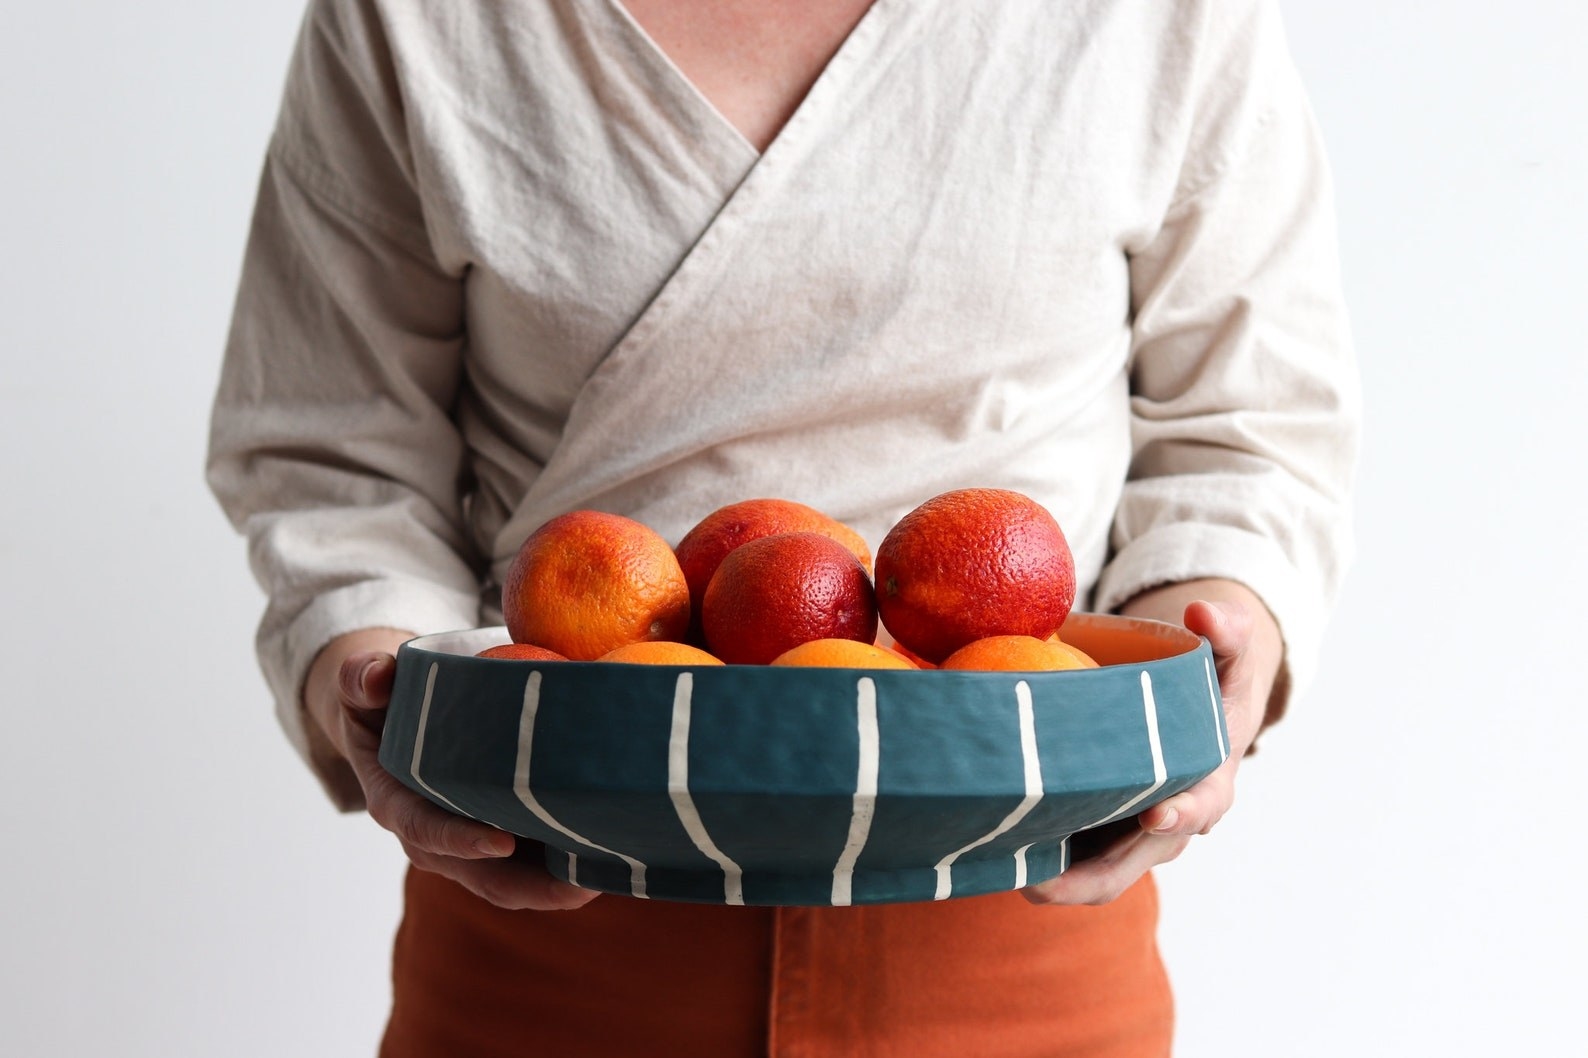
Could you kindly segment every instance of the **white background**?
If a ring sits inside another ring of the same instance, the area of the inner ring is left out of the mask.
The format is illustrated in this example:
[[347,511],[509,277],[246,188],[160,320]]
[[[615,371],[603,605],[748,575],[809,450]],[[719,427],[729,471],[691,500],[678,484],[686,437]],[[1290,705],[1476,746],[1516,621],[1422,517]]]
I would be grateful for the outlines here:
[[[1338,180],[1346,271],[1370,414],[1360,482],[1360,553],[1328,641],[1324,675],[1245,769],[1237,812],[1162,875],[1165,947],[1180,999],[1182,1056],[1581,1055],[1584,921],[1577,793],[1585,735],[1583,538],[1584,294],[1588,9],[1562,0],[1417,4],[1404,0],[1287,1],[1293,45],[1330,143]],[[0,573],[5,735],[0,741],[0,1053],[22,1056],[345,1056],[371,1053],[386,1011],[386,956],[397,913],[401,854],[367,819],[335,816],[278,735],[250,649],[260,599],[236,540],[201,484],[205,426],[256,177],[299,11],[297,3],[6,4],[0,27]]]

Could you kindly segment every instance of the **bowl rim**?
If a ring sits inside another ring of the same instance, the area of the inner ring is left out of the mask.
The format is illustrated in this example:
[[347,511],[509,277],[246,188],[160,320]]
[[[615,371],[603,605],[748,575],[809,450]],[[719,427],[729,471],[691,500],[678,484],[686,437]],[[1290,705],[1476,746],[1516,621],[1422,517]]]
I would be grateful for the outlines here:
[[[1067,629],[1070,637],[1063,640],[1091,654],[1109,654],[1108,648],[1097,646],[1112,640],[1150,649],[1151,656],[1108,661],[1099,660],[1100,669],[1147,665],[1197,651],[1206,640],[1182,626],[1149,618],[1079,611],[1073,611],[1059,630],[1062,639]],[[506,625],[493,625],[428,633],[411,638],[400,645],[399,650],[488,665],[531,667],[549,665],[597,666],[604,669],[633,668],[629,663],[571,659],[553,662],[506,658],[476,658],[477,650],[509,641]],[[725,662],[719,666],[677,664],[644,666],[653,669],[693,670],[703,677],[717,668],[734,670],[739,673],[761,669],[787,676],[786,667]],[[1090,669],[1059,670],[1000,670],[987,672],[953,670],[959,677],[1006,676],[1015,673],[1050,676],[1095,671]],[[827,671],[852,672],[944,673],[941,669],[877,669],[833,667]]]

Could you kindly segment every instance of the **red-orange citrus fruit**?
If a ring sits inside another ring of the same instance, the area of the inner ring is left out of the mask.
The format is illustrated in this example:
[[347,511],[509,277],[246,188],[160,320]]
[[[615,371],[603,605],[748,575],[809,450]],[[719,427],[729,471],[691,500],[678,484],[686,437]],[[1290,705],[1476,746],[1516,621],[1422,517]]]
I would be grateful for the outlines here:
[[984,487],[946,492],[923,503],[896,523],[878,548],[876,563],[876,594],[881,621],[897,642],[930,661],[939,661],[965,644],[987,636],[1014,634],[1045,638],[1059,629],[1075,600],[1076,584],[1073,557],[1057,520],[1041,505],[1019,492]]
[[1074,654],[1082,661],[1084,667],[1099,667],[1099,663],[1087,653],[1071,643],[1064,642],[1056,632],[1045,641],[1061,645]]
[[1097,667],[1087,663],[1090,659],[1059,642],[1022,635],[998,635],[973,641],[950,654],[939,667],[944,670],[981,671],[1045,671]]
[[601,656],[598,661],[624,663],[689,666],[710,665],[723,665],[722,661],[704,650],[680,642],[660,641],[642,641],[621,646]]
[[689,621],[689,589],[670,546],[658,533],[638,521],[606,512],[579,510],[551,519],[526,539],[510,568],[503,587],[502,608],[509,634],[515,642],[532,643],[561,653],[573,660],[592,660],[621,645],[647,640],[682,640]]
[[862,564],[848,548],[824,535],[809,531],[766,536],[741,545],[724,558],[703,595],[702,622],[706,642],[711,652],[729,664],[767,664],[787,650],[817,638],[847,638],[870,644],[876,638],[877,618],[872,584]]
[[913,669],[917,667],[894,650],[849,639],[825,638],[800,644],[775,658],[770,664],[778,666],[855,668],[860,669]]
[[894,642],[887,648],[910,662],[914,667],[924,669],[932,669],[938,666],[916,654],[901,644]]
[[563,655],[535,645],[523,643],[509,643],[490,647],[478,652],[476,657],[516,660],[543,661],[563,661],[570,660]]
[[815,532],[833,539],[849,549],[870,574],[872,559],[868,545],[860,535],[843,523],[808,505],[780,498],[759,498],[735,502],[714,510],[693,527],[680,541],[674,550],[689,586],[692,606],[692,632],[700,632],[703,597],[711,578],[724,558],[737,547],[752,540],[789,532]]

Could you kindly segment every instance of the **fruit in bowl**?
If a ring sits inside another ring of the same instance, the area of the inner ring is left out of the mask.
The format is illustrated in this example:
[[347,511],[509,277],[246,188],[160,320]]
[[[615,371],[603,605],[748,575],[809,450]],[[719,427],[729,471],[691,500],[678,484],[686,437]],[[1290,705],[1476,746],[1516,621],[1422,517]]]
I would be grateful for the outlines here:
[[[854,530],[810,505],[769,497],[728,504],[705,515],[671,550],[660,536],[637,520],[586,509],[555,517],[531,533],[515,556],[502,590],[502,608],[513,643],[553,650],[573,660],[598,660],[617,648],[641,642],[686,642],[729,664],[766,664],[803,643],[831,637],[873,643],[881,626],[897,652],[917,667],[933,668],[974,641],[1009,635],[1052,640],[1068,614],[1076,595],[1074,560],[1055,516],[1030,497],[1004,489],[964,488],[936,495],[905,515],[888,532],[877,551],[875,583],[868,544]],[[1036,670],[1051,668],[1063,650],[1025,651]],[[1006,649],[985,667],[1009,667],[1017,656]]]
[[727,555],[741,545],[763,537],[793,532],[813,532],[830,537],[851,551],[869,575],[872,559],[869,547],[860,535],[842,522],[808,505],[781,498],[757,498],[730,503],[709,513],[687,532],[675,548],[675,554],[689,586],[692,612],[691,637],[697,639],[703,638],[700,621],[704,596],[710,581]]
[[1074,603],[1077,590],[1073,557],[1057,520],[1044,507],[1022,494],[1008,490],[979,488],[942,493],[915,508],[892,528],[877,550],[876,567],[878,607],[882,622],[900,644],[929,661],[939,662],[972,641],[998,635],[1022,635],[1044,640],[1060,628]]
[[727,663],[768,664],[788,650],[817,639],[840,638],[872,643],[877,633],[877,609],[871,580],[857,557],[843,545],[820,533],[796,532],[763,537],[738,546],[726,556],[710,580],[702,600],[702,626],[707,646]]
[[574,660],[592,660],[620,646],[645,640],[682,640],[689,623],[689,589],[670,545],[652,529],[633,519],[599,511],[578,510],[553,518],[530,534],[517,553],[502,587],[502,610],[511,640],[552,650]]

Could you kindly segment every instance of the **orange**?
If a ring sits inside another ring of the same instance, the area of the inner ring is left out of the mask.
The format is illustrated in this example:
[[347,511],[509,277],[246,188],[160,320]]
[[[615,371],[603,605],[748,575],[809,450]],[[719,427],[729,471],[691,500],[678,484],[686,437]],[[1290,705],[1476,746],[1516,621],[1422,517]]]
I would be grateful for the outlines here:
[[1010,490],[975,488],[950,491],[930,499],[900,519],[881,542],[876,559],[876,595],[881,620],[896,642],[929,661],[939,661],[971,641],[996,635],[1026,635],[1042,639],[1056,632],[1068,614],[1077,592],[1073,558],[1059,524],[1048,510],[1027,496]]
[[532,643],[561,653],[573,660],[591,660],[625,644],[648,640],[680,640],[687,631],[690,609],[688,587],[670,545],[652,529],[626,516],[580,509],[551,519],[528,537],[517,554],[503,585],[502,608],[509,634],[516,643]]
[[1059,642],[1022,635],[999,635],[976,640],[960,648],[943,660],[940,667],[944,670],[996,671],[1044,671],[1096,667],[1095,661],[1088,666],[1089,658]]
[[847,547],[870,574],[872,559],[868,545],[860,535],[843,523],[810,506],[786,499],[758,498],[732,503],[713,511],[693,527],[680,541],[674,550],[689,586],[692,606],[692,639],[699,636],[704,591],[724,558],[737,547],[752,540],[782,533],[808,531],[828,536]]
[[1087,653],[1071,643],[1064,642],[1056,633],[1046,639],[1045,642],[1061,645],[1081,659],[1084,667],[1099,667],[1099,663]]
[[601,656],[597,660],[607,662],[687,666],[696,665],[723,665],[722,661],[703,650],[680,642],[658,641],[642,641],[621,646]]
[[928,669],[937,668],[935,664],[925,659],[895,641],[890,645],[889,649],[907,660],[916,668]]
[[766,664],[793,647],[815,639],[844,638],[872,644],[878,625],[872,583],[860,561],[848,548],[826,536],[812,532],[796,532],[763,537],[741,545],[725,557],[704,592],[701,618],[709,650],[729,664]]
[[866,669],[912,669],[917,667],[894,650],[849,639],[825,638],[807,642],[793,648],[776,657],[770,664],[778,666],[831,667]]
[[476,657],[517,660],[542,661],[564,661],[568,660],[564,655],[538,646],[522,643],[510,643],[490,647],[478,652]]

